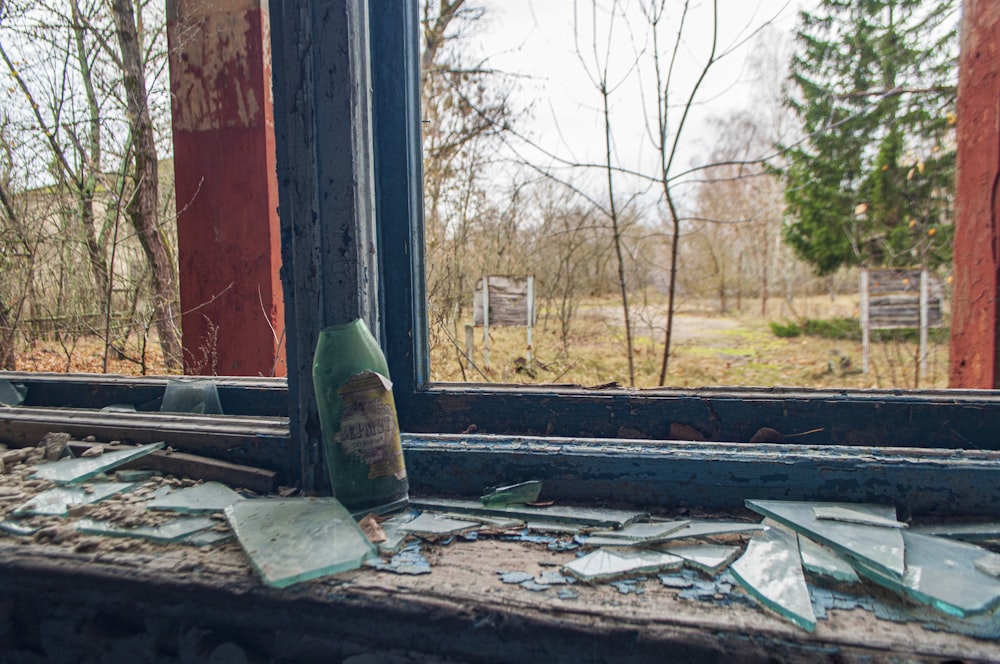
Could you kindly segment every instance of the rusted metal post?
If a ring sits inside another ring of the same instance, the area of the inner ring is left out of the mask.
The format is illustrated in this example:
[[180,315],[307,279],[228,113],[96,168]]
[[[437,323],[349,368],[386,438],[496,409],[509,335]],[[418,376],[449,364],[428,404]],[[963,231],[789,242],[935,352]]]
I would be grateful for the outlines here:
[[955,234],[953,247],[954,261],[954,288],[950,356],[950,387],[996,389],[1000,380],[1000,336],[998,332],[998,299],[1000,295],[1000,171],[1000,4],[992,0],[964,0],[957,108],[957,170]]
[[284,308],[280,278],[280,250],[268,11],[259,0],[167,0],[176,195],[178,215],[178,250],[185,372],[199,374],[284,376],[286,372],[284,348]]

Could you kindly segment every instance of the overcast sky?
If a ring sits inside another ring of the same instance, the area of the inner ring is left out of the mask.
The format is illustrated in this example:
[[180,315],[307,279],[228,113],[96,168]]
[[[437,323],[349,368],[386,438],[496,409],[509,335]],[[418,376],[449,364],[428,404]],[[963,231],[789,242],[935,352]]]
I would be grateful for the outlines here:
[[[647,117],[655,113],[655,84],[648,56],[651,48],[647,26],[636,0],[620,0],[620,11],[612,22],[609,0],[598,0],[596,11],[589,0],[481,0],[487,11],[485,28],[475,36],[481,53],[491,67],[519,76],[514,104],[531,111],[519,126],[549,153],[580,161],[599,161],[603,154],[603,120],[600,111],[601,98],[590,78],[607,62],[610,84],[620,84],[612,95],[613,132],[618,161],[631,167],[655,170],[654,153],[647,130]],[[711,70],[700,89],[677,163],[680,168],[700,159],[712,147],[708,119],[749,104],[753,87],[746,61],[761,42],[755,36],[766,23],[772,24],[769,40],[792,39],[800,0],[719,0],[717,53],[728,53]],[[706,0],[693,0],[681,40],[675,79],[676,100],[687,97],[708,55],[711,42],[712,4]],[[661,52],[672,47],[677,34],[679,14],[674,10],[661,31]],[[637,53],[645,51],[642,65],[636,68]],[[559,163],[536,152],[532,158]],[[680,7],[678,0],[668,0],[668,7]]]

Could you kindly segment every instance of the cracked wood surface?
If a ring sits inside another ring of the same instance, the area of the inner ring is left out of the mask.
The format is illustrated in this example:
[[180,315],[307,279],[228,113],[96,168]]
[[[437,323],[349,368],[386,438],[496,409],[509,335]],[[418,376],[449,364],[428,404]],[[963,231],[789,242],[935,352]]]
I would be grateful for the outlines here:
[[661,586],[654,576],[646,582],[644,595],[621,595],[613,586],[574,584],[579,599],[559,600],[554,589],[539,593],[500,583],[497,569],[541,573],[573,559],[573,553],[551,553],[543,545],[493,540],[424,546],[433,571],[430,575],[404,576],[362,569],[279,591],[263,586],[236,542],[212,550],[105,539],[92,550],[70,542],[55,546],[5,538],[0,540],[0,583],[16,601],[106,604],[106,612],[131,606],[140,611],[174,613],[182,606],[188,617],[219,629],[318,630],[330,638],[335,636],[466,660],[507,661],[545,657],[552,661],[569,661],[584,655],[596,661],[630,661],[671,653],[725,661],[756,660],[812,661],[836,657],[845,660],[905,658],[928,659],[996,660],[1000,655],[998,644],[949,633],[930,631],[915,623],[900,624],[880,620],[862,610],[834,611],[811,635],[760,609],[740,604],[679,599],[677,590]]

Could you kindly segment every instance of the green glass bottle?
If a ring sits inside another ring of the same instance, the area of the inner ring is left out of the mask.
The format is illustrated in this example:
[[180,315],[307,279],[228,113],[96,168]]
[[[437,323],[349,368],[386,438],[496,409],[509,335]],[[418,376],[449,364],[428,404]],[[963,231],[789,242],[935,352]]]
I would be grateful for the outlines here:
[[320,332],[314,357],[313,378],[323,438],[324,455],[334,495],[348,509],[355,512],[368,510],[388,513],[408,504],[408,484],[400,441],[398,422],[385,358],[377,342],[360,318],[350,323],[328,327]]

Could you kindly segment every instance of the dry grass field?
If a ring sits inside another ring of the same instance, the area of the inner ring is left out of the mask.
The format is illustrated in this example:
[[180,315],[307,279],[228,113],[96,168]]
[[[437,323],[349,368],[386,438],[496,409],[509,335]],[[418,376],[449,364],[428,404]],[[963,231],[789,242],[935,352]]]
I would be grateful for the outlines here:
[[[677,387],[728,386],[777,386],[879,388],[947,387],[948,353],[947,343],[929,344],[927,377],[917,381],[918,345],[897,336],[871,343],[871,369],[863,374],[861,340],[824,338],[805,334],[785,339],[774,335],[768,322],[788,323],[794,319],[782,301],[773,300],[767,318],[761,317],[758,302],[750,303],[757,311],[723,316],[712,314],[706,303],[686,302],[676,316],[667,385]],[[582,305],[572,325],[566,350],[562,347],[557,322],[540,311],[533,337],[533,362],[528,364],[525,328],[490,328],[490,369],[484,367],[482,328],[474,330],[473,367],[466,363],[464,380],[458,357],[464,350],[465,331],[432,334],[436,342],[431,358],[433,380],[510,383],[558,383],[590,386],[614,382],[629,385],[621,310],[610,301],[596,301]],[[637,388],[656,387],[662,357],[665,320],[662,307],[652,305],[635,309],[634,362]],[[796,301],[797,317],[821,319],[856,316],[856,298],[820,296]]]
[[[781,339],[772,332],[769,322],[787,323],[797,319],[824,319],[855,316],[856,298],[819,296],[797,300],[794,313],[779,298],[771,301],[767,318],[761,316],[757,302],[744,303],[744,313],[722,316],[711,312],[712,303],[682,302],[676,321],[667,385],[677,387],[728,386],[779,386],[873,388],[947,387],[948,353],[947,343],[930,343],[927,378],[917,381],[917,344],[896,338],[871,343],[871,371],[862,374],[861,342],[853,339],[833,339],[807,335]],[[528,363],[525,328],[491,328],[490,368],[484,365],[482,327],[474,331],[473,363],[458,361],[464,351],[465,331],[432,330],[432,378],[437,381],[513,383],[553,383],[592,386],[614,382],[629,385],[621,311],[612,300],[594,300],[581,305],[571,327],[567,345],[564,350],[557,320],[541,311],[534,331],[532,361]],[[104,346],[95,338],[83,338],[71,345],[41,340],[21,349],[16,357],[19,371],[104,372]],[[634,319],[636,388],[655,388],[662,356],[664,320],[663,305],[636,306]],[[144,353],[146,374],[166,373],[159,347],[152,342],[144,349],[136,342],[126,350],[131,359],[109,358],[108,372],[135,376],[143,372],[142,358]]]

